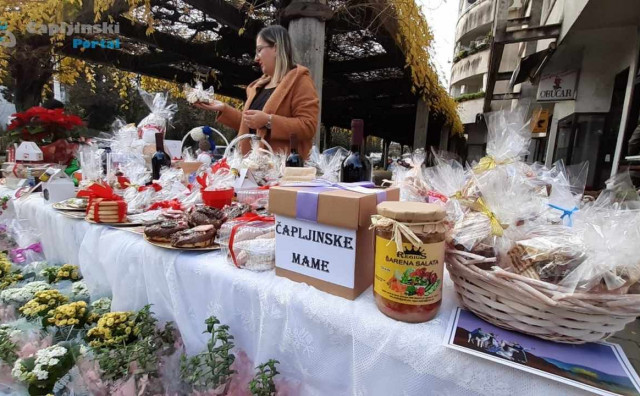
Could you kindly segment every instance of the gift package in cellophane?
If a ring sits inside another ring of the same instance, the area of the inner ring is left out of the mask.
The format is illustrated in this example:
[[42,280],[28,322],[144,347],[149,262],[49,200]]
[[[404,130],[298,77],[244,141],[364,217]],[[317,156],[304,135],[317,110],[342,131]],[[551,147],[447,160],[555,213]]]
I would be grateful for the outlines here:
[[24,266],[33,262],[42,261],[45,259],[42,245],[40,239],[40,233],[35,229],[25,220],[14,219],[7,223],[6,228],[10,234],[9,237],[14,247],[8,250],[8,255],[11,261],[17,265]]
[[275,267],[275,218],[268,216],[263,216],[252,214],[246,214],[246,215],[230,220],[223,224],[219,231],[217,241],[220,245],[223,253],[227,258],[227,262],[239,268],[243,268],[255,271],[261,271],[270,270]]
[[[588,164],[573,164],[569,166],[560,161],[550,167],[525,162],[531,135],[526,108],[485,114],[488,129],[487,156],[465,167],[454,161],[437,160],[437,165],[424,171],[426,183],[445,206],[452,227],[447,236],[447,268],[462,304],[485,320],[499,326],[559,342],[578,343],[602,340],[618,331],[640,314],[640,256],[636,253],[640,238],[640,199],[627,173],[613,176],[594,203],[584,199],[584,191],[587,184]],[[409,188],[405,197],[420,201],[422,197],[411,194],[416,190]]]
[[640,293],[640,255],[638,255],[638,244],[640,240],[640,198],[627,172],[615,176],[608,181],[608,186],[594,202],[585,205],[573,215],[573,229],[582,239],[584,246],[584,262],[572,269],[560,282],[563,287],[580,292],[615,294]]
[[184,84],[184,92],[186,100],[191,104],[198,103],[213,103],[215,98],[213,85],[204,90],[202,81],[197,80],[194,87],[192,87],[188,84]]
[[[530,165],[524,162],[530,139],[530,130],[524,107],[511,111],[501,111],[485,115],[488,131],[487,156],[467,169],[455,161],[437,160],[437,166],[424,170],[425,182],[434,192],[440,193],[453,227],[447,238],[449,245],[458,250],[495,260],[482,268],[489,270],[494,267],[539,281],[555,284],[567,293],[628,293],[637,290],[637,284],[640,279],[640,255],[634,254],[634,249],[640,241],[640,200],[628,176],[619,175],[610,180],[607,187],[595,202],[584,204],[582,200],[588,173],[588,164],[565,165],[561,161],[548,168],[540,164]],[[402,183],[406,191],[405,197],[420,200],[415,194],[415,183],[406,183],[406,177]]]
[[312,167],[316,169],[316,178],[323,179],[335,183],[339,182],[341,165],[343,161],[348,155],[348,151],[341,147],[337,147],[327,150],[322,153],[319,152],[318,148],[314,145],[311,150],[309,157],[305,165],[308,167]]
[[146,144],[153,144],[155,141],[155,133],[165,133],[168,124],[177,110],[177,104],[169,104],[168,99],[168,93],[161,93],[151,94],[139,88],[140,94],[145,103],[150,110],[150,114],[141,120],[137,125],[138,135],[138,139],[142,139]]
[[400,188],[401,194],[401,200],[406,201],[425,202],[429,202],[429,193],[432,189],[423,173],[423,168],[426,158],[426,153],[424,149],[417,149],[411,156],[407,162],[406,166],[400,165],[394,168],[393,173],[393,177],[394,185]]

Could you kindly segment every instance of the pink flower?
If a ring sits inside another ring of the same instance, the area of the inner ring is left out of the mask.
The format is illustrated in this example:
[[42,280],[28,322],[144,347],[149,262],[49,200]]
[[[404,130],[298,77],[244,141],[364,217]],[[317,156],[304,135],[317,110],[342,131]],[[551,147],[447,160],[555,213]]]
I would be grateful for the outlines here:
[[[9,306],[1,305],[0,303],[0,323],[8,323],[13,321],[16,320],[15,312],[15,308],[13,306],[7,305]],[[4,205],[3,208],[4,210]]]
[[[52,336],[48,336],[43,339],[39,339],[38,334],[30,334],[27,340],[16,340],[19,347],[18,356],[21,358],[25,358],[33,356],[38,350],[43,349],[52,345]],[[22,341],[25,344],[20,345]]]
[[116,396],[127,396],[136,395],[136,386],[135,377],[131,376],[126,381],[122,380],[117,382],[112,386],[112,390],[111,395]]
[[247,396],[251,394],[249,390],[249,383],[254,375],[254,364],[248,356],[243,350],[236,348],[234,351],[236,358],[231,368],[236,371],[229,386],[229,395]]

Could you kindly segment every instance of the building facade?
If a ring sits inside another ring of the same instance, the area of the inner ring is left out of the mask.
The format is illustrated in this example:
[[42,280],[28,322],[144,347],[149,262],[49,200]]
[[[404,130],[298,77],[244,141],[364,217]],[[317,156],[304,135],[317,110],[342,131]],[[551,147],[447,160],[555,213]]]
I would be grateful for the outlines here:
[[[486,131],[482,118],[484,112],[524,105],[528,106],[532,121],[532,141],[527,160],[543,162],[549,165],[560,159],[569,165],[589,161],[588,189],[599,189],[610,176],[628,168],[634,178],[640,164],[640,130],[634,135],[640,113],[640,77],[638,71],[638,59],[640,55],[640,0],[466,0],[462,0],[457,27],[457,57],[452,67],[450,93],[461,100],[459,109],[468,139],[470,162],[484,154]],[[488,37],[488,43],[478,47],[478,39]]]

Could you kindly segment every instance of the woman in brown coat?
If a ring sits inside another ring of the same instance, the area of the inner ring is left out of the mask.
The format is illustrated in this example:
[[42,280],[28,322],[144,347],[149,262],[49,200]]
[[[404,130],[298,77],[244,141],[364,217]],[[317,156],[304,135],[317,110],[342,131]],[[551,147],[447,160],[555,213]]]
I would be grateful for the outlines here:
[[[217,100],[211,104],[195,103],[196,107],[219,112],[217,120],[223,124],[238,131],[239,135],[254,133],[266,139],[275,151],[283,150],[288,154],[291,134],[297,135],[299,153],[303,158],[307,158],[318,125],[319,102],[316,90],[308,69],[303,66],[294,64],[290,36],[284,27],[275,25],[263,28],[257,36],[255,60],[261,68],[264,76],[247,86],[247,100],[242,112]],[[247,151],[248,145],[243,144],[243,152]]]

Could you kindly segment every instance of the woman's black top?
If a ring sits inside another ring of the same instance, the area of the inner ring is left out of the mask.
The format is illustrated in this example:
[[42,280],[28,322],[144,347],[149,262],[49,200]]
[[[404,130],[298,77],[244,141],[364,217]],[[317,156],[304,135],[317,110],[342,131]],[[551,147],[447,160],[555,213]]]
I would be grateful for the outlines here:
[[[257,110],[262,111],[266,103],[275,89],[276,88],[260,88],[257,93],[254,99],[249,107],[250,110]],[[248,131],[252,134],[255,134],[257,130],[251,129]]]

